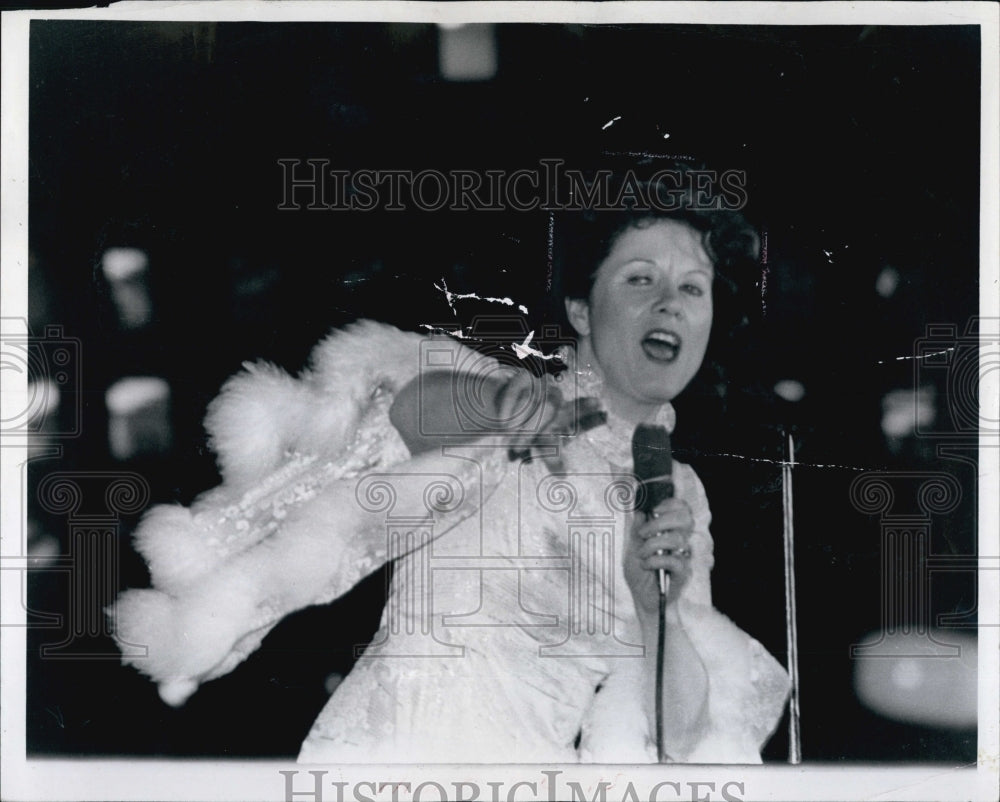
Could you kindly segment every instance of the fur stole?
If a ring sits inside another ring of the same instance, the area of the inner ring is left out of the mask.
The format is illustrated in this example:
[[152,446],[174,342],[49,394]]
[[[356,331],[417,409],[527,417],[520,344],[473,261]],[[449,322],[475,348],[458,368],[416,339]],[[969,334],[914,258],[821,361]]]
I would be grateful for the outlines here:
[[[361,321],[328,336],[315,347],[306,370],[296,378],[268,363],[246,364],[242,372],[228,380],[209,409],[205,423],[224,480],[221,485],[201,495],[190,508],[164,504],[149,510],[135,533],[136,548],[149,564],[152,589],[125,591],[108,610],[124,660],[160,683],[160,695],[170,704],[180,704],[204,681],[228,672],[253,651],[276,621],[297,609],[337,598],[385,561],[385,515],[362,508],[355,495],[360,477],[398,465],[417,476],[448,474],[455,482],[473,487],[490,475],[455,467],[455,460],[432,454],[412,459],[389,420],[387,412],[398,390],[419,374],[425,344],[453,352],[444,364],[472,366],[473,370],[494,371],[497,365],[452,340],[424,337],[370,321]],[[397,483],[399,508],[437,516],[439,532],[476,512],[482,493],[456,488],[460,504],[445,511],[429,509],[421,482]]]
[[244,371],[230,378],[210,405],[204,423],[212,450],[216,453],[224,482],[233,487],[246,488],[260,481],[283,463],[288,452],[338,455],[357,426],[373,391],[382,386],[391,396],[419,372],[421,343],[428,338],[364,319],[328,336],[313,349],[306,371],[294,378],[278,367],[266,362],[244,363]]

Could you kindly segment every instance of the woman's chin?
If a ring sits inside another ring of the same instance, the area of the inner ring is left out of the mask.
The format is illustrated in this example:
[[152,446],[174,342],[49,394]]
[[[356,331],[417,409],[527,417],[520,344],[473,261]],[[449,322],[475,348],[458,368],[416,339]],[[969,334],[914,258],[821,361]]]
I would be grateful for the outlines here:
[[663,404],[670,402],[686,387],[690,380],[686,373],[673,369],[652,371],[641,381],[637,381],[634,387],[652,403]]

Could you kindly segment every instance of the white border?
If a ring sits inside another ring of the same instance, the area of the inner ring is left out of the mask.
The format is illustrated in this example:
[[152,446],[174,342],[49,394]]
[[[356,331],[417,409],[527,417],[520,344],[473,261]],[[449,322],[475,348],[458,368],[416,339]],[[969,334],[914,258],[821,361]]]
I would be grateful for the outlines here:
[[[121,3],[107,9],[3,13],[0,196],[2,215],[0,313],[4,317],[27,317],[27,208],[28,24],[30,19],[177,20],[504,22],[662,22],[807,25],[812,24],[980,24],[982,45],[981,230],[981,316],[1000,317],[1000,289],[996,277],[1000,258],[1000,162],[1000,63],[998,59],[1000,5],[975,2],[668,3],[648,2],[571,3],[251,2],[147,3]],[[284,797],[282,770],[298,770],[297,781],[308,780],[307,771],[319,768],[275,761],[186,761],[24,760],[24,688],[23,663],[25,636],[18,572],[6,569],[0,573],[3,626],[0,630],[0,666],[4,666],[0,720],[2,799],[173,799],[275,800]],[[997,668],[1000,627],[985,627],[979,631],[979,762],[977,767],[840,765],[741,767],[662,766],[626,767],[566,766],[559,782],[576,781],[590,794],[599,778],[614,782],[607,799],[619,798],[630,780],[639,794],[662,781],[717,783],[711,799],[718,799],[723,782],[744,782],[743,800],[897,800],[996,799],[1000,764],[1000,693]],[[438,782],[539,781],[537,799],[550,799],[540,767],[502,766],[471,767],[417,766],[330,768],[325,780]],[[24,502],[21,475],[22,449],[6,447],[0,450],[0,491],[4,500],[22,500],[0,506],[0,555],[4,569],[21,567]],[[1000,516],[995,489],[1000,483],[1000,450],[981,438],[980,554],[1000,556]],[[1000,570],[980,570],[980,608],[1000,610]],[[1000,374],[995,370],[982,375],[979,398],[995,419],[1000,391]],[[25,394],[24,376],[0,375],[4,396],[16,403]],[[689,786],[680,798],[663,791],[662,799],[691,798]],[[336,799],[335,787],[327,785],[323,799]],[[534,798],[522,787],[517,799]],[[390,799],[388,788],[378,799]]]
[[470,22],[566,22],[583,24],[684,23],[799,25],[871,24],[888,25],[924,25],[989,24],[993,19],[989,3],[960,0],[953,2],[707,2],[673,2],[617,0],[609,2],[566,2],[562,0],[540,3],[525,0],[503,1],[431,2],[395,0],[215,0],[211,2],[151,2],[127,0],[107,9],[19,12],[35,19],[84,19],[222,21],[390,21],[463,23]]

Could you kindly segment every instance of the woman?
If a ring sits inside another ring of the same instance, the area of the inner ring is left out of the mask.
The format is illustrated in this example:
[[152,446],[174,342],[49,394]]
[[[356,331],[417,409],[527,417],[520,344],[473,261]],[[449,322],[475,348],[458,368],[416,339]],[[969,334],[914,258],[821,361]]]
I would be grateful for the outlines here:
[[[320,714],[299,754],[303,762],[656,762],[655,719],[658,571],[669,573],[663,681],[664,747],[672,761],[753,762],[776,724],[787,694],[787,676],[761,646],[711,607],[709,511],[702,486],[688,465],[674,466],[675,497],[660,504],[649,520],[632,512],[632,433],[640,422],[674,428],[672,401],[701,367],[712,328],[715,268],[745,232],[730,216],[673,216],[642,213],[600,218],[590,265],[573,264],[584,284],[566,287],[565,313],[577,335],[577,351],[562,353],[569,369],[538,384],[525,371],[512,375],[460,348],[366,323],[329,340],[315,353],[312,371],[298,381],[261,366],[229,382],[207,421],[226,481],[187,510],[158,508],[143,523],[136,540],[150,564],[155,590],[130,591],[118,599],[118,643],[150,645],[149,660],[127,659],[159,682],[163,699],[180,704],[201,682],[233,669],[283,614],[337,597],[387,559],[397,563],[380,632]],[[511,459],[521,448],[537,459]]]

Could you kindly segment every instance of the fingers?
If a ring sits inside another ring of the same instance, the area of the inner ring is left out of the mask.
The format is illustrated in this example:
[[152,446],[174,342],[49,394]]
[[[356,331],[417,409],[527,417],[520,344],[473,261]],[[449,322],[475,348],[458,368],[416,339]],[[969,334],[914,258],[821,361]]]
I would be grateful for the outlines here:
[[651,572],[662,570],[669,574],[683,584],[691,571],[690,559],[674,556],[654,556],[641,562],[643,569]]
[[679,511],[683,511],[690,516],[690,508],[686,501],[681,498],[675,497],[670,497],[660,502],[654,509],[652,514],[652,518],[657,519],[677,513]]
[[667,600],[668,605],[676,601],[693,574],[691,538],[694,527],[693,516],[687,503],[680,499],[672,498],[661,502],[648,519],[638,517],[627,546],[625,558],[626,577],[637,603],[647,610],[655,610],[655,601],[662,591],[656,574],[662,570],[670,576]]
[[636,557],[641,560],[656,556],[676,557],[680,559],[685,559],[691,557],[690,532],[685,532],[674,530],[644,540],[636,551]]
[[[577,405],[564,403],[562,393],[545,377],[537,377],[526,371],[519,371],[507,384],[498,396],[498,408],[501,425],[510,434],[510,459],[529,459],[540,456],[552,472],[561,472],[565,469],[558,455],[559,438],[573,432],[577,427]],[[587,412],[594,416],[593,409]]]
[[685,501],[675,498],[670,498],[661,503],[647,520],[639,524],[635,531],[636,536],[643,540],[657,536],[660,532],[677,531],[690,533],[694,525],[694,521],[690,508]]
[[[669,576],[668,604],[676,600],[688,583],[693,574],[691,557],[682,557],[676,554],[653,554],[641,559],[634,555],[632,561],[631,578],[629,583],[634,596],[638,594],[643,601],[639,602],[647,609],[654,609],[655,599],[662,593],[658,575],[661,570]],[[626,577],[631,576],[627,570]]]
[[691,560],[692,552],[686,536],[671,533],[645,542],[635,555],[635,560],[641,569],[649,572],[664,571],[672,576],[678,583],[678,587],[683,587],[691,573]]
[[664,501],[654,510],[653,515],[634,529],[634,557],[642,568],[650,571],[662,569],[675,574],[684,574],[689,571],[691,554],[690,539],[693,529],[694,522],[689,506],[681,499],[672,498]]

